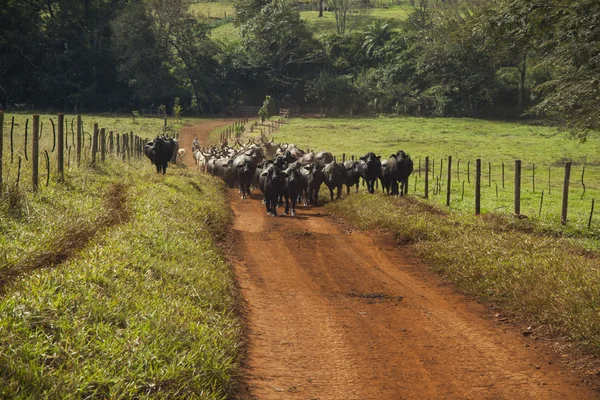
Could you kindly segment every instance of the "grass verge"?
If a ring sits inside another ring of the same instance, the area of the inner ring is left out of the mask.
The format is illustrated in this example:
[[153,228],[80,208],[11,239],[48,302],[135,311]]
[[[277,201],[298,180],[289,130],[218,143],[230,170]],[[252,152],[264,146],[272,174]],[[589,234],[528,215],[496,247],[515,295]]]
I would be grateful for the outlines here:
[[237,369],[236,357],[241,335],[240,326],[234,311],[233,277],[217,244],[231,218],[220,181],[179,168],[171,168],[166,176],[156,174],[146,160],[126,163],[112,159],[96,169],[71,170],[64,185],[52,185],[36,194],[19,191],[14,193],[20,212],[13,213],[5,192],[0,200],[0,274],[4,279],[3,294],[0,300],[0,398],[157,398],[192,397],[223,400],[232,392]]
[[327,205],[327,209],[361,229],[383,229],[395,236],[398,242],[405,243],[419,258],[456,285],[459,290],[494,305],[498,306],[531,323],[533,328],[547,333],[563,335],[582,344],[588,349],[598,353],[600,349],[600,271],[598,267],[598,254],[560,237],[537,234],[537,222],[508,215],[490,214],[478,218],[462,216],[410,197],[399,198],[361,193]]

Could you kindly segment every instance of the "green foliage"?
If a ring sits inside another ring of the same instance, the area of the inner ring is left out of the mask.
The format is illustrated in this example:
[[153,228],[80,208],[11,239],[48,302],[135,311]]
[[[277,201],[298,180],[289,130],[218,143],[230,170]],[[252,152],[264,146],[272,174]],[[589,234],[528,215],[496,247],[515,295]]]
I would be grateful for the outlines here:
[[263,103],[262,107],[259,109],[258,114],[261,120],[261,122],[263,122],[276,113],[276,108],[275,110],[276,105],[275,102],[271,96],[267,95],[264,100]]
[[[1,210],[0,271],[4,294],[0,302],[0,398],[68,398],[75,397],[132,398],[201,397],[211,399],[227,399],[233,391],[241,329],[234,312],[233,277],[215,240],[223,236],[231,219],[220,181],[173,167],[166,176],[158,176],[147,160],[134,160],[127,163],[112,158],[95,170],[71,170],[66,185],[52,186],[35,195],[25,193],[29,207],[25,218],[16,219]],[[56,263],[39,263],[67,249],[74,256],[55,258]],[[103,227],[97,223],[108,218],[113,222]]]
[[389,24],[384,22],[380,20],[377,20],[367,27],[367,31],[365,35],[365,40],[362,47],[366,50],[367,57],[372,57],[375,50],[380,47],[383,47],[390,38],[391,37],[391,33],[388,28],[389,28]]
[[182,108],[180,104],[180,100],[177,96],[174,100],[173,115],[176,121],[180,121],[181,119],[182,112]]

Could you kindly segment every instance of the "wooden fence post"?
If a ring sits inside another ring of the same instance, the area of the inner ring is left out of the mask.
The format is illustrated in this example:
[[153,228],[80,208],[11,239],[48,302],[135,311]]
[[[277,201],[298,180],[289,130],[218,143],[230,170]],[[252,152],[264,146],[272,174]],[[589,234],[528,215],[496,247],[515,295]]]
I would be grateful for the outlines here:
[[428,193],[429,189],[428,184],[429,186],[429,157],[426,157],[425,160],[425,168],[424,193],[424,198],[428,199]]
[[533,164],[532,167],[532,190],[534,194],[535,192],[535,164]]
[[457,162],[457,181],[460,182],[460,159],[458,159]]
[[114,135],[113,131],[110,131],[109,134],[109,153],[114,153]]
[[77,126],[76,147],[76,152],[77,166],[80,167],[81,161],[82,140],[83,132],[83,128],[81,114],[77,115]]
[[38,182],[39,160],[39,130],[40,118],[37,114],[33,116],[33,126],[32,149],[32,178],[33,190],[37,193],[38,187]]
[[491,162],[488,162],[488,186],[491,187]]
[[128,156],[129,160],[132,156],[133,154],[133,132],[131,131],[128,138],[127,145],[128,152]]
[[65,135],[64,122],[64,114],[59,112],[58,117],[58,125],[57,148],[57,166],[58,182],[64,182],[64,139]]
[[98,127],[98,123],[95,123],[94,126],[93,130],[91,154],[91,165],[94,166],[96,165],[96,157],[98,149],[98,138],[99,132]]
[[0,112],[0,191],[2,188],[2,183],[3,185],[2,176],[3,146],[3,136],[4,128],[3,130],[4,122],[4,113],[1,109]]
[[515,178],[514,201],[514,210],[515,214],[519,215],[520,213],[520,205],[521,183],[521,160],[515,160]]
[[502,187],[504,190],[505,186],[505,165],[503,161],[502,163]]
[[468,160],[467,165],[467,183],[470,183],[470,160]]
[[476,177],[475,192],[475,213],[476,215],[480,215],[481,211],[481,159],[478,158],[476,161],[476,174],[475,179]]
[[14,160],[14,143],[13,139],[14,121],[14,115],[12,118],[10,136],[10,151],[11,149],[10,163],[12,164]]
[[591,211],[590,214],[588,224],[588,229],[592,228],[591,227],[592,219],[594,211],[595,199],[592,199]]
[[121,150],[122,160],[124,161],[126,160],[127,150],[127,140],[128,136],[125,132],[125,134],[122,134],[121,146]]
[[451,170],[452,160],[452,156],[448,156],[448,170],[447,174],[448,174],[447,183],[447,187],[446,206],[450,206],[451,186]]
[[565,167],[565,172],[563,188],[562,210],[561,219],[561,225],[565,225],[567,221],[568,203],[568,196],[570,179],[571,167],[571,162],[566,162]]
[[104,162],[106,158],[106,135],[105,128],[101,128],[100,133],[100,147],[101,161]]

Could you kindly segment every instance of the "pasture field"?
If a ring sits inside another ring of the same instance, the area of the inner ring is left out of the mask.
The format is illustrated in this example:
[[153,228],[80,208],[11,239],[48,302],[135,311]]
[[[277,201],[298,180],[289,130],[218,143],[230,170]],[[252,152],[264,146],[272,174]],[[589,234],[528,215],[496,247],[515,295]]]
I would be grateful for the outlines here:
[[[474,214],[475,166],[477,157],[482,160],[482,212],[514,213],[515,160],[519,159],[522,163],[521,194],[521,214],[539,221],[540,229],[585,237],[600,238],[600,221],[595,214],[589,230],[588,226],[592,200],[600,198],[600,135],[594,132],[584,144],[572,139],[568,133],[549,126],[541,126],[531,123],[485,121],[473,119],[382,117],[377,118],[315,119],[293,119],[276,134],[276,141],[295,144],[315,151],[329,150],[341,160],[342,154],[360,156],[371,150],[384,158],[401,149],[409,153],[415,164],[415,173],[410,177],[409,193],[424,197],[424,179],[425,157],[430,157],[429,197],[432,204],[445,205],[446,199],[448,156],[452,156],[451,197],[451,208],[467,215]],[[572,161],[569,201],[568,222],[564,228],[560,224],[565,161]],[[502,163],[504,163],[504,187],[502,183]],[[582,172],[584,176],[585,194],[581,182]]]
[[192,3],[189,7],[190,11],[199,19],[203,20],[207,20],[207,22],[212,19],[221,19],[226,17],[230,17],[234,16],[235,10],[234,6],[234,2],[230,1],[221,1],[217,2],[210,2]]
[[[385,8],[381,7],[375,7],[359,13],[351,13],[347,22],[347,32],[364,31],[366,27],[376,20],[382,20],[387,22],[392,30],[399,29],[410,13],[413,7],[407,4],[395,4]],[[334,14],[328,11],[324,11],[323,17],[319,18],[318,11],[301,11],[300,16],[301,20],[305,21],[309,30],[316,36],[326,34],[332,34],[337,32]],[[198,3],[191,6],[195,14],[200,18],[204,19],[204,16],[217,14],[223,16],[225,11],[228,15],[234,15],[235,11],[231,3],[226,2],[224,3]],[[211,34],[212,38],[228,43],[239,41],[241,38],[237,29],[229,22],[212,29]]]
[[[4,140],[3,177],[5,183],[15,183],[17,178],[19,155],[21,159],[21,172],[20,181],[22,185],[29,189],[29,183],[31,179],[31,156],[33,121],[32,113],[4,113]],[[133,119],[131,115],[103,114],[83,115],[82,163],[86,164],[90,161],[92,137],[94,124],[98,123],[99,129],[106,128],[107,132],[113,131],[115,135],[132,132],[139,137],[150,139],[162,134],[164,122],[162,118],[146,116],[141,116]],[[57,124],[58,119],[56,114],[40,114],[40,158],[39,167],[40,181],[45,183],[47,174],[45,162],[44,151],[48,151],[51,167],[51,176],[55,172],[57,155],[51,119]],[[76,115],[65,114],[65,168],[76,163],[75,139],[76,135]],[[174,134],[173,130],[178,129],[184,125],[175,123],[169,117],[167,121],[170,134]],[[186,118],[185,121],[199,121],[199,118]],[[13,132],[12,147],[12,161],[11,158],[11,128]],[[14,116],[14,125],[11,123]],[[27,139],[25,134],[27,129]]]
[[[406,5],[393,5],[387,8],[383,8],[379,7],[368,9],[363,13],[351,13],[347,22],[347,32],[364,31],[373,21],[380,20],[387,22],[391,30],[399,29],[404,21],[406,20],[413,7]],[[337,32],[335,17],[332,12],[324,11],[323,17],[318,17],[318,11],[301,11],[301,19],[305,21],[309,30],[316,35],[325,34],[331,34]]]
[[[240,324],[234,311],[233,277],[218,244],[232,218],[221,183],[215,179],[181,167],[169,167],[166,177],[158,174],[146,158],[123,162],[110,156],[96,167],[65,168],[66,183],[58,184],[52,179],[35,194],[22,181],[19,187],[6,178],[0,196],[0,363],[0,398],[61,398],[90,397],[102,398],[193,397],[224,399],[231,394],[237,372],[237,353],[241,338]],[[88,121],[97,117],[83,117]]]

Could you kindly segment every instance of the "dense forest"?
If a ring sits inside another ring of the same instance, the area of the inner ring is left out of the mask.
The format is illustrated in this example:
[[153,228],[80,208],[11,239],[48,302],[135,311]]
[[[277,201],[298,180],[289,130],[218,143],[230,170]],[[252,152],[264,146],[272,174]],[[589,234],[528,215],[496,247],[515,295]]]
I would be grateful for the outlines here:
[[231,112],[240,104],[257,105],[269,94],[282,106],[305,105],[328,108],[333,115],[399,114],[404,115],[515,118],[533,115],[553,119],[582,134],[600,126],[600,1],[591,0],[408,0],[412,10],[401,26],[392,28],[385,20],[375,20],[363,30],[346,30],[345,20],[371,5],[365,0],[324,0],[325,13],[335,13],[337,31],[315,35],[300,17],[298,2],[290,0],[239,0],[233,22],[242,40],[228,42],[212,39],[210,25],[191,14],[189,0],[9,0],[0,7],[0,108],[73,110],[127,112],[173,106],[177,97],[188,116]]

